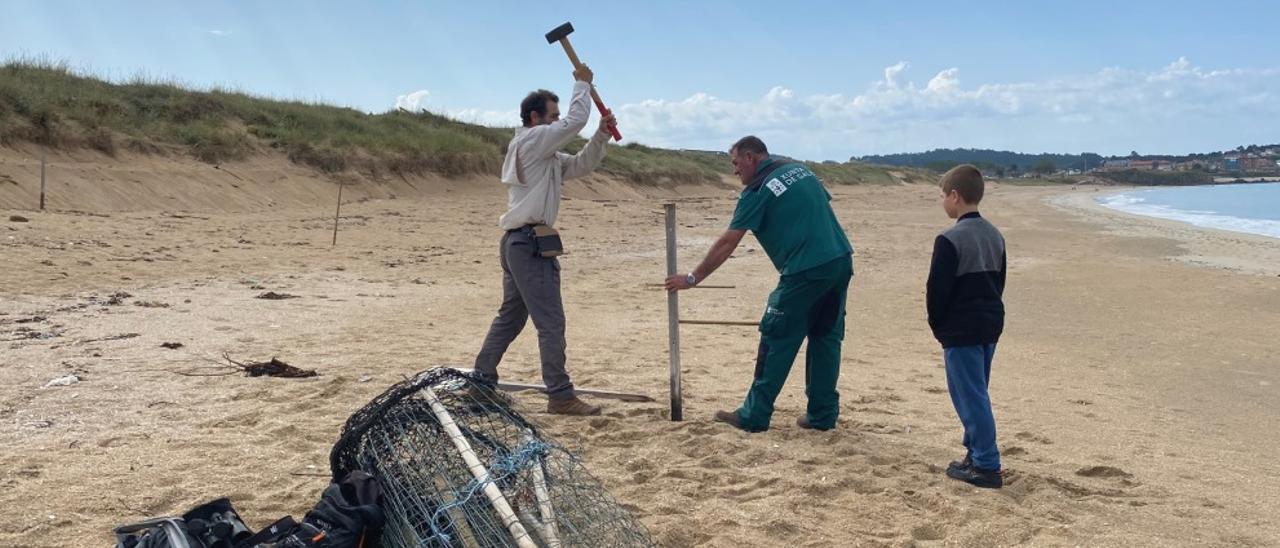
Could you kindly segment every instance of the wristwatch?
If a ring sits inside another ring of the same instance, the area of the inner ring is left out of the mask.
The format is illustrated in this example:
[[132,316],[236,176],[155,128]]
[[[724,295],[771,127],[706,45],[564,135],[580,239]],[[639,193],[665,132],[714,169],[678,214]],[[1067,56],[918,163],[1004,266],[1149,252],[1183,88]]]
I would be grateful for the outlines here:
[[693,272],[687,274],[685,279],[686,283],[690,286],[696,286],[698,280]]

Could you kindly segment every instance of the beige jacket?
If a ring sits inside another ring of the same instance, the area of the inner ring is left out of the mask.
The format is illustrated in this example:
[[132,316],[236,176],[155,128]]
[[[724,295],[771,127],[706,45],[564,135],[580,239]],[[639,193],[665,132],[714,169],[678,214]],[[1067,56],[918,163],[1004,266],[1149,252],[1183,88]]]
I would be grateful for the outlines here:
[[543,224],[554,226],[558,213],[564,180],[587,175],[599,165],[606,153],[605,144],[610,134],[605,131],[597,131],[579,154],[571,155],[558,151],[577,135],[587,124],[591,112],[590,85],[580,81],[575,83],[566,115],[557,121],[546,125],[518,128],[508,147],[502,170],[501,181],[508,185],[509,202],[507,212],[499,219],[499,226],[505,230],[515,229],[528,224]]

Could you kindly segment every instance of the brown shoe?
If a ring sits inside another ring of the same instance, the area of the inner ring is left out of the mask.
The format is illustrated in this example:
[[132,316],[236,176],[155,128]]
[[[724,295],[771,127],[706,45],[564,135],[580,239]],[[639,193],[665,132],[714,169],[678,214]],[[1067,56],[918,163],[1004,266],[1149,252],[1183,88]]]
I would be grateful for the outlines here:
[[588,416],[599,415],[603,409],[599,406],[590,404],[576,397],[568,398],[570,399],[556,400],[548,400],[547,408],[547,412],[553,414],[580,416]]

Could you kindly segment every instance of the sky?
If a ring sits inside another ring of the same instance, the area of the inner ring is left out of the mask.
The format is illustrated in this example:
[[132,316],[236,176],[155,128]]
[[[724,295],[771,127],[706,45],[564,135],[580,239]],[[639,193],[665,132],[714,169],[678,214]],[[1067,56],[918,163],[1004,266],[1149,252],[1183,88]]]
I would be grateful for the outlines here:
[[1185,154],[1280,141],[1280,2],[1254,1],[1003,2],[807,1],[486,2],[387,1],[343,2],[283,0],[127,1],[0,0],[0,57],[42,56],[115,81],[140,76],[175,80],[196,88],[223,87],[263,96],[325,102],[377,113],[396,108],[425,109],[473,122],[502,126],[518,125],[518,103],[529,90],[547,87],[566,100],[572,86],[571,67],[560,46],[547,44],[543,34],[567,20],[577,29],[570,37],[581,58],[594,69],[599,94],[616,114],[625,140],[661,147],[722,150],[742,135],[757,134],[775,151],[801,159],[843,161],[853,156],[964,147],[1032,152]]

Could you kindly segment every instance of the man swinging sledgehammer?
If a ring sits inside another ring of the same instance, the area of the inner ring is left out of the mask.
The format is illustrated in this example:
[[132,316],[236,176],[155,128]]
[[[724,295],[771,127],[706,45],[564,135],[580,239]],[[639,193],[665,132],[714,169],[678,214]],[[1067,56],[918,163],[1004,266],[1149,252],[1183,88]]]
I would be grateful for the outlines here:
[[521,103],[522,127],[518,128],[507,150],[501,176],[508,189],[509,205],[499,224],[504,231],[500,244],[499,254],[503,277],[503,301],[475,360],[476,377],[482,382],[497,383],[497,367],[507,349],[531,317],[538,334],[542,375],[549,399],[547,408],[550,413],[573,415],[597,415],[602,409],[578,398],[566,367],[565,317],[561,294],[560,266],[557,257],[561,252],[559,235],[552,228],[557,219],[564,180],[587,175],[599,165],[606,153],[605,145],[616,122],[612,115],[602,115],[599,127],[583,149],[574,156],[559,151],[587,125],[590,113],[590,92],[593,73],[586,65],[579,65],[574,71],[575,82],[566,117],[560,118],[559,97],[547,90],[538,90],[530,93]]

